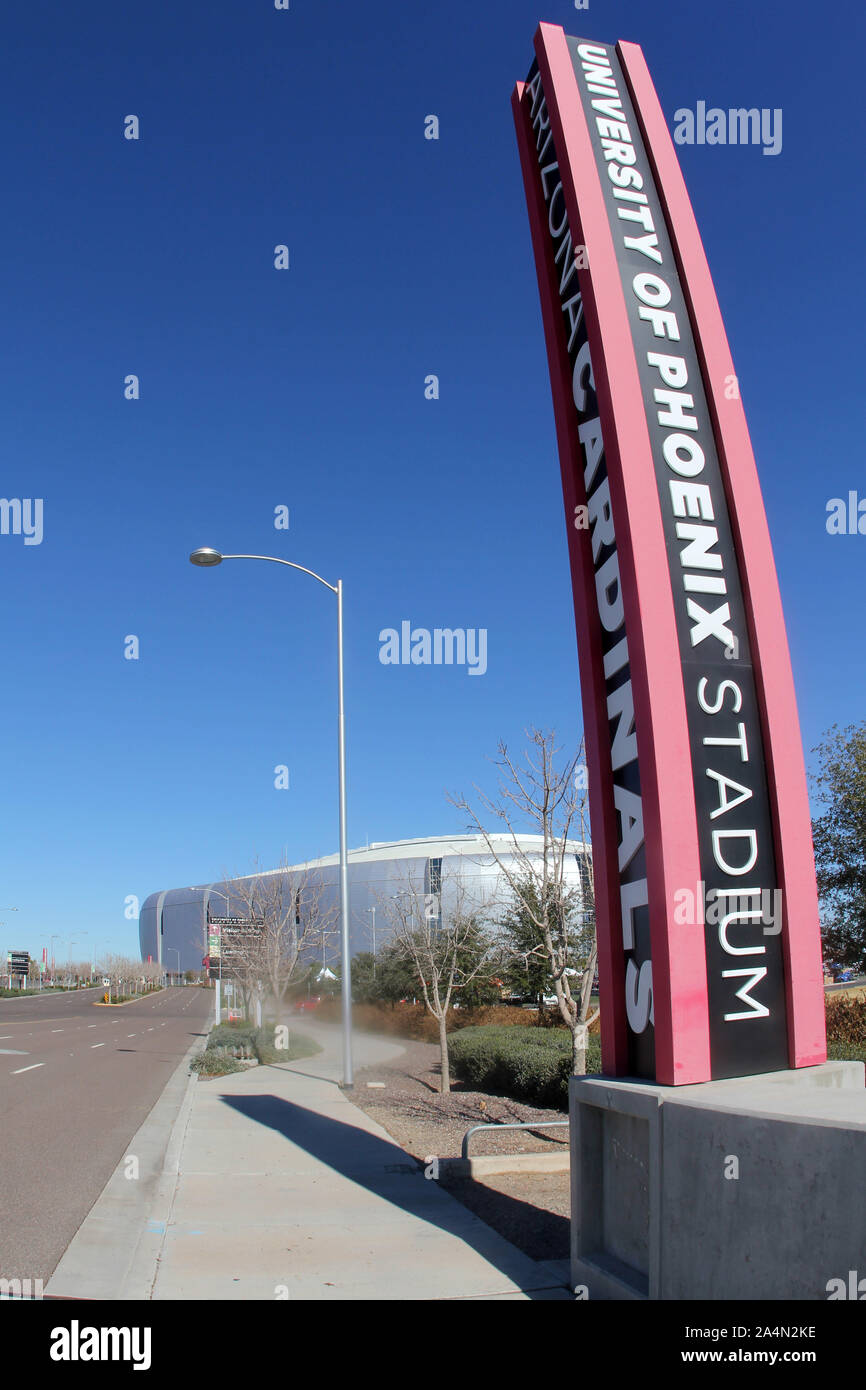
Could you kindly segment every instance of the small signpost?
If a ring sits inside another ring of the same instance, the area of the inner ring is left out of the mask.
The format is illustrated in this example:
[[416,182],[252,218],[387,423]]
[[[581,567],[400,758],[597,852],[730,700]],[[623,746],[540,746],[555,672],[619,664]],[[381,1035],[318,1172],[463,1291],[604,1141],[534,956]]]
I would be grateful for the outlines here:
[[12,951],[9,955],[8,969],[10,984],[13,976],[17,976],[17,987],[23,989],[27,988],[30,963],[29,951]]
[[241,954],[245,943],[258,937],[261,933],[264,923],[264,917],[243,918],[238,916],[210,917],[208,923],[208,950],[211,978],[226,977],[231,973],[233,965]]

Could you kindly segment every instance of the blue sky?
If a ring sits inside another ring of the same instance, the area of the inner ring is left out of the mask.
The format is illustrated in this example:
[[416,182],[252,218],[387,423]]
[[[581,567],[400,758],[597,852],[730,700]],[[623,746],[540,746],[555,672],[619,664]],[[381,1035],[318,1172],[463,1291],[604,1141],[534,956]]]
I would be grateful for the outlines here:
[[[526,725],[553,726],[569,749],[582,729],[566,541],[544,343],[509,97],[531,62],[533,33],[540,17],[587,38],[641,42],[671,128],[677,108],[747,106],[783,109],[783,150],[768,158],[759,147],[681,147],[680,154],[728,330],[762,481],[780,578],[807,751],[830,725],[864,718],[863,582],[866,536],[828,536],[826,501],[866,487],[862,445],[862,185],[859,170],[861,12],[850,6],[601,2],[412,4],[250,0],[107,4],[17,6],[2,22],[2,313],[3,497],[44,498],[43,543],[0,535],[3,809],[0,842],[0,947],[42,948],[55,933],[57,955],[137,949],[137,922],[123,916],[126,896],[203,881],[337,849],[335,599],[310,579],[281,567],[238,561],[206,573],[186,560],[196,545],[284,556],[345,584],[350,845],[463,829],[445,793],[492,785],[497,739],[520,746]],[[378,632],[408,619],[416,627],[486,628],[488,670],[381,665]],[[126,374],[140,377],[140,400],[124,400]],[[274,269],[274,245],[289,246],[290,269]],[[425,116],[439,116],[440,140],[424,140]],[[140,139],[123,139],[126,115],[140,117]],[[424,400],[424,378],[440,377],[440,399]],[[275,507],[289,507],[289,531],[274,529]],[[289,790],[273,786],[278,764],[289,767]],[[139,659],[124,659],[126,636],[139,638]]]

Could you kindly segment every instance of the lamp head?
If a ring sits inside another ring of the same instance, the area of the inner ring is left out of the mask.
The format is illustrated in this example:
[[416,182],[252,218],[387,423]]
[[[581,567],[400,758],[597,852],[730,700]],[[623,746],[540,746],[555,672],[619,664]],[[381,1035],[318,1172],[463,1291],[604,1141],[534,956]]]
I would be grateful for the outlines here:
[[222,554],[218,550],[208,547],[195,549],[189,556],[190,562],[195,565],[202,567],[211,567],[220,564],[223,558]]

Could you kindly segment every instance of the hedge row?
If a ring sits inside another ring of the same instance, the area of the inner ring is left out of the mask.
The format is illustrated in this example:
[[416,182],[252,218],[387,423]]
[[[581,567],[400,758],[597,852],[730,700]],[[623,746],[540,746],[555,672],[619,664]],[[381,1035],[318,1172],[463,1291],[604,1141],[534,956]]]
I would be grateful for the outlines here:
[[269,1023],[259,1028],[248,1022],[238,1023],[222,1023],[211,1029],[206,1046],[207,1050],[217,1050],[237,1060],[256,1060],[262,1065],[295,1060],[315,1055],[322,1049],[306,1035],[290,1030],[288,1036],[288,1046],[280,1048],[275,1047],[275,1024]]
[[[475,1090],[503,1094],[534,1105],[567,1108],[567,1090],[572,1068],[572,1035],[563,1030],[493,1026],[463,1028],[449,1039],[449,1055],[454,1076]],[[600,1043],[598,1035],[590,1035],[587,1041],[586,1068],[588,1073],[601,1070]]]
[[861,1050],[866,1047],[866,997],[836,997],[830,996],[825,998],[825,1008],[828,1045],[851,1045]]
[[852,1060],[866,1063],[866,1044],[858,1046],[857,1044],[828,1042],[828,1060]]
[[[534,1105],[567,1109],[567,1091],[572,1062],[570,1033],[560,1029],[488,1025],[464,1027],[449,1037],[449,1053],[453,1076],[473,1090],[503,1094]],[[866,1061],[866,998],[830,1000],[827,1005],[828,1056],[832,1059]],[[596,1033],[587,1038],[586,1072],[590,1074],[601,1071],[600,1040]]]

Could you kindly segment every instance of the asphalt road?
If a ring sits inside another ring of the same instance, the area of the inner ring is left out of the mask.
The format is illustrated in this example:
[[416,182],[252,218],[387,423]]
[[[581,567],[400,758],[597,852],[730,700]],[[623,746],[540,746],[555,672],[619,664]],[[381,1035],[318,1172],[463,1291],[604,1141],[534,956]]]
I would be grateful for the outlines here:
[[197,1035],[206,1034],[213,1006],[213,992],[195,987],[176,987],[122,1007],[95,1007],[101,989],[0,1001],[0,1277],[47,1280],[113,1171],[126,1155],[126,1148]]

